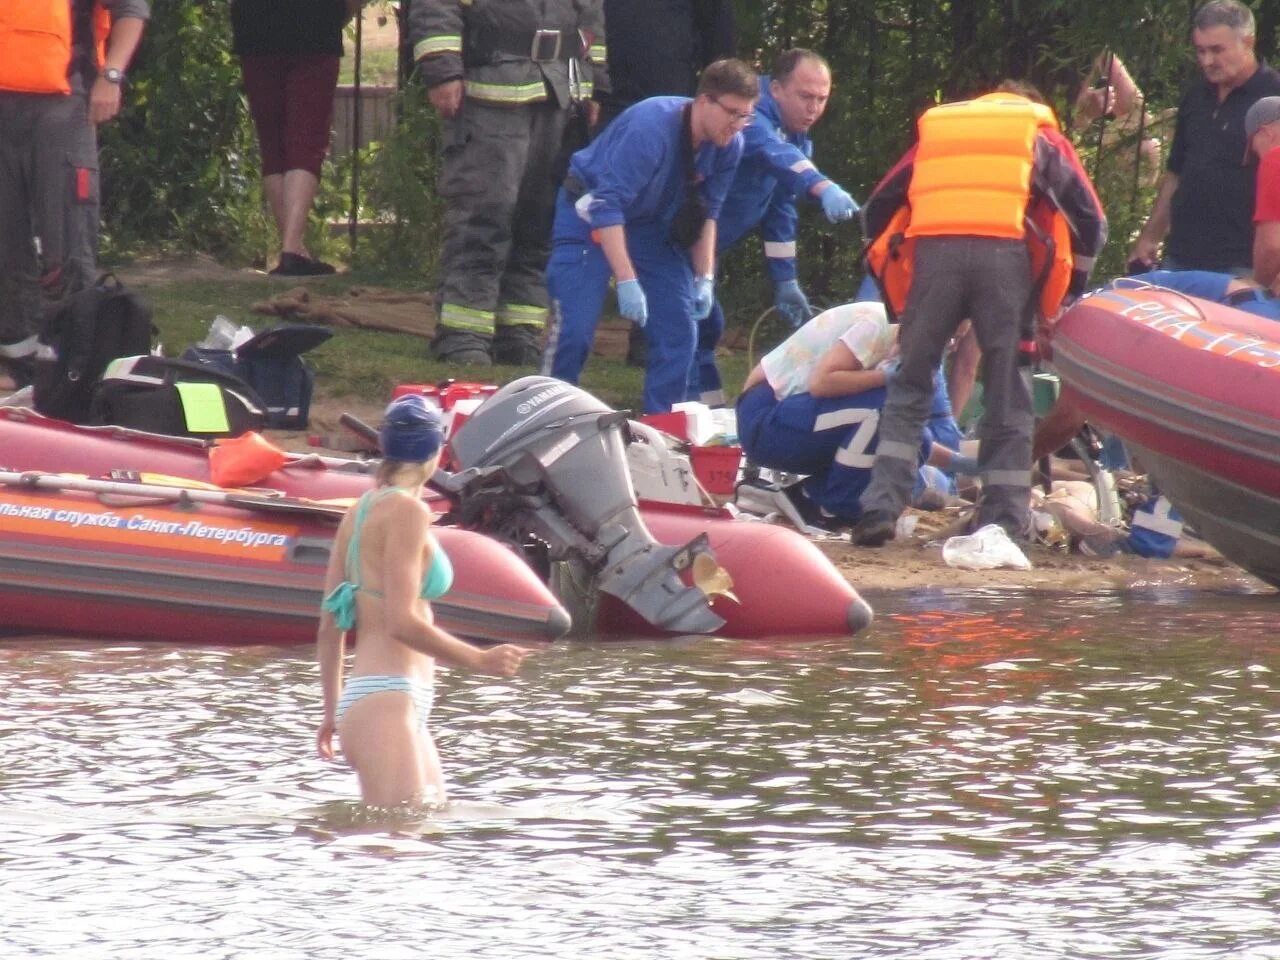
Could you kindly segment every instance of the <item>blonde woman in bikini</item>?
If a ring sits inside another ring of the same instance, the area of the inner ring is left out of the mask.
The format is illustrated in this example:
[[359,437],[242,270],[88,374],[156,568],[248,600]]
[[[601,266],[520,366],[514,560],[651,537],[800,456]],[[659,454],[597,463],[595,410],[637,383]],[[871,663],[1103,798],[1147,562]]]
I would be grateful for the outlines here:
[[[347,762],[357,773],[363,802],[376,808],[447,801],[439,757],[427,725],[432,702],[435,661],[499,676],[513,676],[529,651],[511,644],[482,649],[453,636],[434,623],[429,602],[447,592],[453,579],[450,562],[429,529],[434,516],[421,498],[422,487],[436,470],[443,441],[440,417],[419,397],[403,397],[388,406],[381,432],[384,457],[375,486],[350,509],[338,531],[328,569],[317,644],[324,712],[316,737],[319,756],[333,760],[335,731]],[[346,633],[358,625],[359,640],[344,684]]]

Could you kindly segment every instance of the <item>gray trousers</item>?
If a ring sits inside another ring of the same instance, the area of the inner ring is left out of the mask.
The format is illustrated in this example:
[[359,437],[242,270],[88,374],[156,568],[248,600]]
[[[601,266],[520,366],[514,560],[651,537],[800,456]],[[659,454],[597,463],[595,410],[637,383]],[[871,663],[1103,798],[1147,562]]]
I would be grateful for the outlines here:
[[900,371],[890,381],[880,422],[879,441],[870,484],[859,501],[864,512],[877,511],[897,517],[908,503],[916,477],[918,452],[933,393],[932,378],[949,340],[965,317],[972,321],[982,354],[984,412],[979,427],[980,446],[978,460],[982,491],[977,510],[977,526],[995,522],[1015,536],[1027,533],[1034,418],[1028,368],[1018,366],[1019,321],[1031,292],[1029,253],[1024,241],[976,237],[925,237],[916,242],[914,276],[902,319]]
[[[0,92],[0,341],[12,342],[38,331],[44,297],[56,299],[65,291],[92,284],[94,280],[99,212],[99,180],[96,129],[88,120],[86,93],[63,95]],[[39,238],[40,258],[36,256],[34,238]]]
[[444,126],[445,145],[438,192],[445,203],[444,234],[440,263],[441,293],[440,319],[443,326],[491,335],[496,325],[523,324],[544,328],[549,304],[543,275],[550,252],[550,237],[557,185],[552,180],[552,167],[562,143],[568,112],[553,100],[514,106],[491,105],[467,98],[458,116]]

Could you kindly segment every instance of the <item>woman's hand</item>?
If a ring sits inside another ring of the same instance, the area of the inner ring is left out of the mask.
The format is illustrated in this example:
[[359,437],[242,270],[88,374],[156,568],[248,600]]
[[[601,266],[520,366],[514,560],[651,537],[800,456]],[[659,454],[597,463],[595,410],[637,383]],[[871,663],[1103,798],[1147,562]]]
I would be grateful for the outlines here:
[[525,658],[532,652],[530,649],[510,644],[504,644],[481,651],[473,669],[477,672],[500,676],[512,676],[517,672]]
[[317,731],[316,737],[317,753],[323,760],[335,760],[335,752],[333,746],[333,738],[336,728],[334,717],[326,716],[322,721]]

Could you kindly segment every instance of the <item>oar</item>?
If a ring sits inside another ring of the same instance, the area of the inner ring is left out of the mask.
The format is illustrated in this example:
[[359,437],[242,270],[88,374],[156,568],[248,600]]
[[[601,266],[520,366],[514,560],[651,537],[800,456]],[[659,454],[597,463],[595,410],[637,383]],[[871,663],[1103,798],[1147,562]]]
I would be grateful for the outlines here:
[[28,489],[83,492],[100,496],[109,495],[179,504],[206,503],[266,512],[300,513],[309,515],[340,518],[347,512],[345,506],[293,497],[243,493],[182,486],[96,479],[33,471],[0,471],[0,486]]

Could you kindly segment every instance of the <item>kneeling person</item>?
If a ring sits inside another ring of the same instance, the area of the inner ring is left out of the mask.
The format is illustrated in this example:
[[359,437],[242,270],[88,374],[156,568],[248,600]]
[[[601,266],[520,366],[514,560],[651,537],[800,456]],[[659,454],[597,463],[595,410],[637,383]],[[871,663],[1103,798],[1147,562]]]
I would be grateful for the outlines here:
[[[808,475],[801,488],[815,512],[837,523],[855,523],[860,515],[859,499],[869,480],[877,444],[880,413],[893,368],[890,357],[895,348],[897,327],[889,324],[882,303],[866,302],[841,305],[819,314],[766,356],[749,374],[737,403],[738,436],[746,456],[758,466]],[[967,473],[975,472],[976,464],[921,435],[920,459],[942,468]]]

